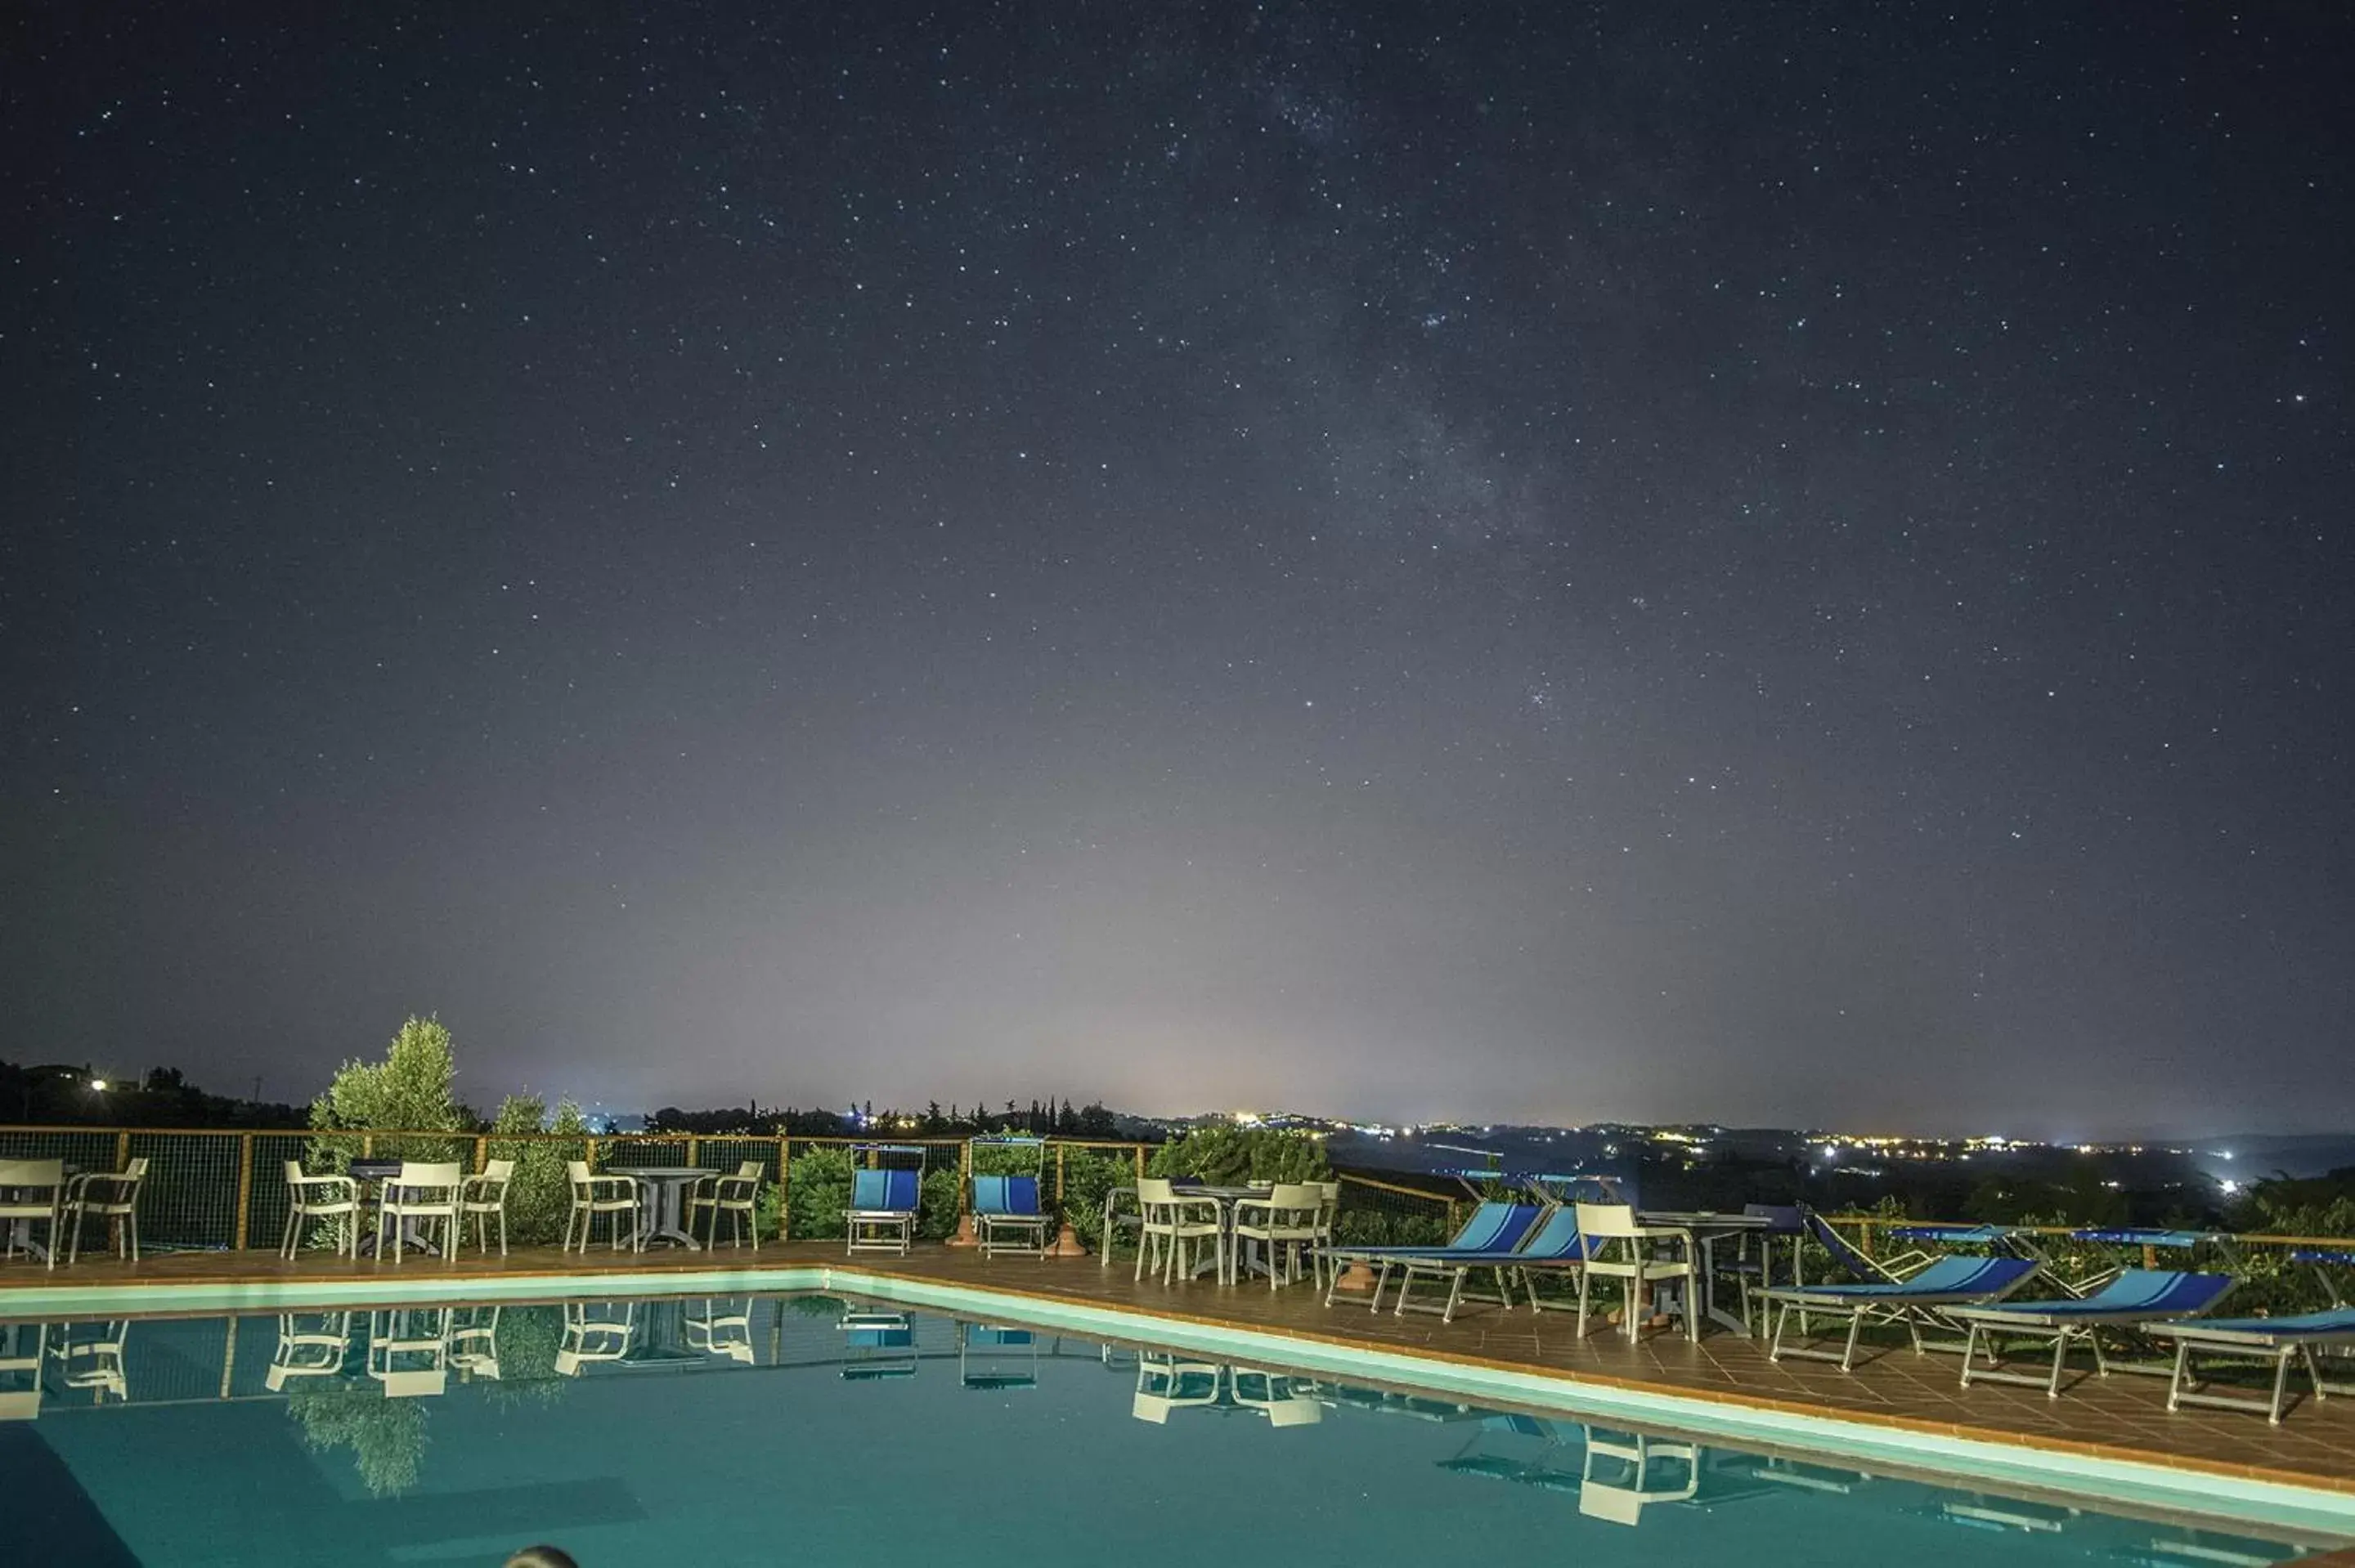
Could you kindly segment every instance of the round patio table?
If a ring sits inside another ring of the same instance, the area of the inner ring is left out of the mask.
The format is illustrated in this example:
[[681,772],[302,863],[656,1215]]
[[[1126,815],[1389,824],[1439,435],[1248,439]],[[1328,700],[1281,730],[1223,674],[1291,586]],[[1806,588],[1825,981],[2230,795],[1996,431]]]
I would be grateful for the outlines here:
[[640,1250],[652,1242],[666,1240],[691,1250],[703,1250],[685,1225],[687,1191],[698,1181],[722,1174],[715,1169],[694,1167],[650,1166],[606,1166],[600,1174],[625,1176],[638,1183],[640,1234],[637,1245]]
[[1769,1216],[1744,1213],[1646,1210],[1637,1213],[1637,1223],[1647,1227],[1682,1232],[1693,1266],[1691,1286],[1699,1316],[1741,1333],[1750,1333],[1750,1326],[1738,1316],[1718,1306],[1714,1292],[1717,1243],[1725,1237],[1765,1233],[1774,1223]]

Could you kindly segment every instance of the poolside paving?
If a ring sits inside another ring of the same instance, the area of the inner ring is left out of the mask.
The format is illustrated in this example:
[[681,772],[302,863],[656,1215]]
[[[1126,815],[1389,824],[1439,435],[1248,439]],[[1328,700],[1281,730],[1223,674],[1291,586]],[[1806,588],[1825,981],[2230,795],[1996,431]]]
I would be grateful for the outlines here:
[[[773,1244],[760,1249],[758,1266],[818,1265],[1273,1332],[1329,1345],[1369,1345],[1432,1358],[1849,1418],[2355,1493],[2355,1398],[2302,1402],[2278,1428],[2255,1413],[2165,1410],[2166,1379],[2126,1375],[2081,1380],[2055,1402],[2032,1388],[1984,1384],[1960,1389],[1953,1355],[1915,1356],[1902,1347],[1845,1375],[1832,1363],[1768,1360],[1764,1342],[1718,1330],[1696,1344],[1676,1335],[1632,1343],[1602,1329],[1581,1340],[1570,1315],[1468,1305],[1455,1320],[1368,1312],[1362,1295],[1325,1308],[1310,1288],[1137,1282],[1125,1264],[1103,1268],[1097,1259],[982,1258],[975,1251],[920,1245],[909,1257],[868,1254],[847,1259],[838,1242]],[[623,1271],[674,1277],[681,1292],[711,1269],[739,1270],[757,1261],[741,1249],[570,1254],[536,1246],[503,1257],[468,1253],[453,1263],[413,1256],[401,1265],[313,1253],[288,1262],[267,1251],[155,1254],[135,1266],[92,1257],[53,1272],[15,1260],[0,1267],[0,1318],[8,1290],[48,1286],[123,1285],[124,1312],[137,1312],[143,1287],[197,1284],[448,1278],[462,1297],[466,1279]]]

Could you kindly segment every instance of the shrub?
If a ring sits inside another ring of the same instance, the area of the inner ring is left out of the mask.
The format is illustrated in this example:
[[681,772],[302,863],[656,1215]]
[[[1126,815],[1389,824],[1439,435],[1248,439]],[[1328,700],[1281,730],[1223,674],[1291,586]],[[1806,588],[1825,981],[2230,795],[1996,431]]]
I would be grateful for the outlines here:
[[1061,1215],[1082,1242],[1092,1249],[1102,1249],[1103,1209],[1106,1193],[1113,1188],[1134,1183],[1135,1165],[1130,1158],[1084,1150],[1066,1150],[1064,1157]]
[[[567,1164],[586,1155],[588,1128],[577,1104],[568,1099],[558,1102],[551,1125],[544,1101],[535,1096],[509,1096],[499,1107],[486,1151],[486,1159],[514,1159],[517,1170],[507,1190],[506,1218],[509,1239],[513,1245],[538,1245],[562,1238],[570,1211],[570,1194]],[[496,1137],[545,1131],[581,1139],[579,1143]]]
[[786,1209],[791,1238],[797,1240],[840,1238],[846,1234],[846,1213],[852,1188],[850,1156],[846,1149],[816,1146],[796,1154],[792,1160],[786,1192]]
[[1148,1174],[1158,1177],[1191,1176],[1211,1184],[1237,1184],[1248,1181],[1294,1182],[1327,1181],[1329,1174],[1323,1140],[1308,1134],[1276,1128],[1247,1128],[1214,1126],[1198,1128],[1181,1139],[1162,1146],[1148,1161]]

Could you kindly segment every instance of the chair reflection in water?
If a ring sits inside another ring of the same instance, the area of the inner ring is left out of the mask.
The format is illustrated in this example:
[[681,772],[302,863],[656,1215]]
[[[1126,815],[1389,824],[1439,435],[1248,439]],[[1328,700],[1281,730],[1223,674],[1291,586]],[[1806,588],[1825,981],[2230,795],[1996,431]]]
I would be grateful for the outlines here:
[[448,1365],[470,1380],[500,1381],[497,1339],[501,1308],[494,1303],[454,1308],[450,1310]]
[[[1455,1474],[1538,1487],[1544,1489],[1575,1492],[1581,1488],[1581,1478],[1563,1467],[1572,1447],[1556,1422],[1518,1413],[1494,1413],[1481,1417],[1464,1446],[1452,1457],[1437,1462],[1439,1467]],[[1521,1438],[1538,1439],[1539,1446],[1524,1457],[1502,1451]]]
[[636,1344],[638,1330],[637,1303],[629,1301],[569,1302],[563,1308],[563,1326],[554,1369],[563,1376],[580,1376],[589,1365],[622,1362]]
[[1584,1434],[1584,1457],[1580,1490],[1580,1513],[1608,1522],[1632,1526],[1639,1523],[1644,1509],[1660,1504],[1690,1501],[1699,1492],[1701,1449],[1693,1443],[1588,1425]]
[[67,1323],[55,1326],[48,1340],[47,1351],[51,1375],[63,1390],[91,1392],[95,1403],[102,1403],[110,1395],[120,1401],[129,1398],[124,1357],[129,1324],[128,1319],[91,1323]]
[[32,1420],[38,1416],[43,1395],[42,1378],[49,1324],[16,1322],[0,1325],[0,1421]]
[[1038,1337],[1032,1330],[970,1322],[959,1322],[959,1380],[964,1388],[986,1391],[1008,1390],[1037,1387],[1039,1353]]
[[904,1313],[851,1309],[837,1324],[844,1335],[847,1360],[839,1372],[843,1381],[857,1382],[890,1380],[914,1376],[919,1369],[912,1321]]
[[368,1339],[365,1369],[368,1377],[380,1384],[387,1398],[433,1396],[444,1393],[451,1360],[453,1308],[421,1307],[374,1311],[369,1316]]
[[1260,1414],[1276,1427],[1313,1425],[1322,1420],[1322,1407],[1305,1384],[1297,1384],[1287,1374],[1193,1359],[1170,1351],[1139,1351],[1132,1414],[1135,1419],[1165,1425],[1174,1411],[1190,1408]]
[[686,1342],[689,1350],[747,1365],[756,1364],[751,1323],[754,1298],[707,1298],[688,1309],[681,1319]]
[[341,1376],[348,1355],[355,1315],[349,1311],[286,1313],[278,1315],[278,1341],[264,1382],[270,1392],[283,1393],[290,1382],[300,1378]]

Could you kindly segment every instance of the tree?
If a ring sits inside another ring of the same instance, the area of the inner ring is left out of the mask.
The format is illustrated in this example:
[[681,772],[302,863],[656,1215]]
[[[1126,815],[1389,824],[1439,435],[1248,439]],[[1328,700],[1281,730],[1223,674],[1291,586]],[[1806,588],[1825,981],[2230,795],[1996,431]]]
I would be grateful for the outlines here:
[[[310,1126],[324,1132],[351,1130],[458,1131],[467,1121],[453,1094],[454,1063],[451,1033],[437,1019],[410,1017],[394,1036],[381,1063],[349,1060],[338,1069],[327,1090],[312,1102]],[[372,1151],[378,1156],[421,1160],[446,1160],[458,1157],[454,1139],[380,1139]],[[314,1153],[339,1171],[359,1151],[357,1139],[314,1139]]]

